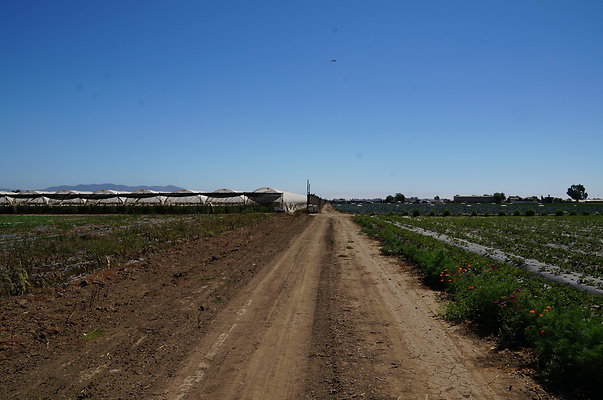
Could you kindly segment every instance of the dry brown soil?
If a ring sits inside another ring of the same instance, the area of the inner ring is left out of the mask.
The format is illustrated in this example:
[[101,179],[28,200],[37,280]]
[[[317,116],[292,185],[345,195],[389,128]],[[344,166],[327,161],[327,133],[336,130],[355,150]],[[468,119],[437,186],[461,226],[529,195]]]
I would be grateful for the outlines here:
[[98,272],[68,286],[42,291],[31,295],[2,299],[0,310],[0,399],[431,399],[553,399],[531,377],[518,355],[494,351],[489,341],[475,337],[463,327],[449,325],[438,316],[437,293],[423,287],[412,267],[379,255],[378,244],[363,236],[348,216],[328,210],[313,216],[277,216],[257,225],[186,244],[141,261]]

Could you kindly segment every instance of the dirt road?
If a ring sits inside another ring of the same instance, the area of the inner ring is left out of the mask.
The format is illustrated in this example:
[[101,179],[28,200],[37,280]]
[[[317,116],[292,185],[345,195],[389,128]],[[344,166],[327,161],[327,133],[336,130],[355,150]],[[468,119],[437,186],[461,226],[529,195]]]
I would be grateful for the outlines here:
[[[349,217],[328,209],[319,215],[275,218],[255,227],[228,233],[210,241],[193,243],[149,260],[89,277],[86,284],[29,297],[7,299],[0,310],[4,328],[0,335],[0,359],[0,371],[5,379],[0,384],[0,398],[39,399],[121,399],[436,399],[553,399],[528,377],[509,354],[493,352],[489,344],[439,319],[436,293],[423,288],[412,268],[379,254],[378,245],[360,233]],[[81,334],[100,331],[98,339],[81,341]]]
[[313,219],[307,229],[236,297],[216,320],[210,333],[202,340],[185,365],[173,378],[164,394],[167,399],[290,399],[308,398],[441,399],[518,399],[531,398],[523,391],[531,385],[499,369],[485,365],[485,345],[478,346],[437,317],[438,306],[432,292],[420,288],[415,278],[401,272],[399,265],[379,255],[377,246],[358,233],[358,229],[347,216],[327,210]]

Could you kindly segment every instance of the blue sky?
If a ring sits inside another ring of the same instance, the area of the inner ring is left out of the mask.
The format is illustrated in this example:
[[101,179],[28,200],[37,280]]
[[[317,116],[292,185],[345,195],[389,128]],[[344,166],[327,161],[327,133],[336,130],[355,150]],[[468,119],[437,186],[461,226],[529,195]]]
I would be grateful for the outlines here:
[[0,188],[37,189],[55,185],[108,182],[131,185],[173,185],[206,191],[224,187],[248,191],[264,185],[302,194],[309,178],[314,192],[325,197],[374,197],[397,192],[419,197],[502,192],[507,194],[564,196],[570,184],[584,183],[591,197],[603,197],[603,1],[376,1],[6,1],[0,4]]

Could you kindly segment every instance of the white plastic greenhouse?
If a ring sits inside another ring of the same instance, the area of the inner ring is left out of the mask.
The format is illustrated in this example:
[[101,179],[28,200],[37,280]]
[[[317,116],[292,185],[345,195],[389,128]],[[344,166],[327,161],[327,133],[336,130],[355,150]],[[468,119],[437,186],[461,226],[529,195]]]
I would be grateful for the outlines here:
[[66,190],[54,192],[25,191],[21,192],[0,192],[0,206],[23,205],[49,205],[53,206],[96,205],[131,205],[161,205],[180,206],[195,205],[222,206],[259,205],[273,204],[278,211],[293,212],[307,207],[307,199],[305,195],[286,192],[267,187],[262,187],[250,192],[237,191],[229,189],[219,189],[212,192],[188,190],[184,189],[173,192],[158,192],[147,190],[139,190],[131,192],[127,192],[108,190],[101,190],[93,192],[85,192]]

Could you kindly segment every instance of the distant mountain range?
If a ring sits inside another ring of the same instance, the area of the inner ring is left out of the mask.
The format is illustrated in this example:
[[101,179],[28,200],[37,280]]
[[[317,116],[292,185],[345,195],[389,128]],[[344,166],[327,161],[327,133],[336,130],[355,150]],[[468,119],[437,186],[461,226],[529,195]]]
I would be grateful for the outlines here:
[[[52,192],[63,190],[86,191],[93,192],[99,190],[133,191],[140,190],[148,190],[166,192],[171,192],[183,189],[174,185],[160,186],[146,186],[144,185],[138,186],[118,185],[116,184],[107,183],[103,184],[80,184],[72,186],[68,185],[55,186],[37,190]],[[11,191],[14,189],[6,189],[2,188],[0,191]]]
[[124,191],[149,190],[155,191],[171,192],[183,189],[174,185],[160,186],[147,186],[143,185],[139,186],[117,185],[117,184],[106,183],[104,184],[81,184],[73,186],[63,185],[61,186],[49,187],[41,191],[54,191],[65,190],[86,191],[109,190]]

